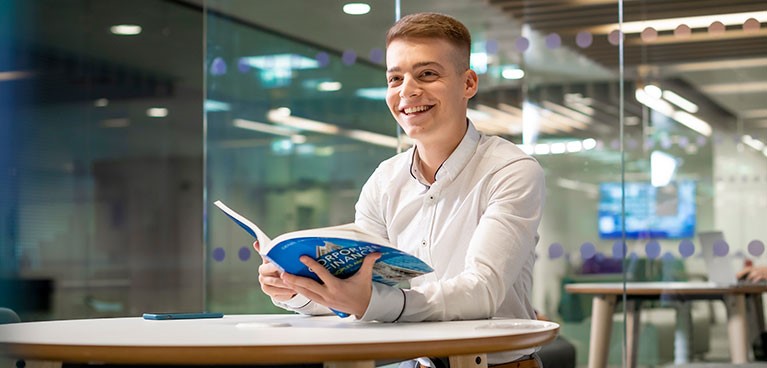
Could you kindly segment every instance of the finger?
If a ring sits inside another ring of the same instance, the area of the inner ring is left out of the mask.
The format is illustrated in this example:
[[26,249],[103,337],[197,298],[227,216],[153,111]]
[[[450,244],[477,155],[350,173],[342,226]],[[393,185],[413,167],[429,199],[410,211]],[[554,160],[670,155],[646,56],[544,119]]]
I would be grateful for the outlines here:
[[278,277],[280,277],[279,276],[281,272],[274,264],[269,263],[265,263],[261,265],[260,264],[258,269],[259,275],[272,275]]
[[270,263],[269,259],[265,257],[261,254],[260,248],[260,244],[258,240],[255,240],[253,244],[253,248],[255,249],[257,253],[260,257],[262,261],[262,264],[265,264]]
[[305,265],[323,281],[323,283],[328,284],[329,282],[333,282],[337,280],[337,278],[329,272],[326,268],[316,261],[310,257],[306,256],[300,257],[300,261]]
[[746,267],[737,273],[736,277],[739,278],[749,275],[749,274],[752,269],[752,267]]
[[259,276],[259,281],[262,285],[266,285],[283,288],[290,288],[290,286],[285,283],[281,278],[272,276]]
[[371,253],[364,258],[363,263],[355,276],[359,275],[360,277],[368,279],[372,279],[373,268],[377,260],[381,258],[382,255],[379,253]]
[[320,294],[311,289],[305,288],[299,286],[295,286],[295,291],[299,293],[309,299],[313,301],[323,305],[327,305],[327,302],[324,297]]

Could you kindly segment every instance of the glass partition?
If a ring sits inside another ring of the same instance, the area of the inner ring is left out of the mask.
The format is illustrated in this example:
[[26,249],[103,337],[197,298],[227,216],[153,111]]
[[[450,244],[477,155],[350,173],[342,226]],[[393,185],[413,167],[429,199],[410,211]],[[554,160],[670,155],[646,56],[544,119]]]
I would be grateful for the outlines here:
[[[259,2],[240,0],[55,0],[0,0],[0,306],[12,306],[27,320],[138,315],[143,312],[210,309],[227,313],[280,313],[260,290],[256,270],[262,259],[252,250],[252,239],[211,204],[219,199],[260,225],[269,234],[351,222],[360,188],[379,163],[407,146],[385,104],[385,32],[397,16],[431,10],[454,16],[468,26],[473,37],[471,62],[481,81],[478,95],[470,101],[469,117],[480,131],[509,139],[534,156],[545,170],[547,195],[534,272],[533,304],[540,314],[561,324],[561,336],[572,344],[578,366],[601,361],[612,366],[651,366],[698,361],[739,362],[756,358],[749,346],[763,329],[760,286],[747,283],[734,292],[735,274],[748,264],[762,265],[767,232],[763,214],[767,208],[767,50],[765,5],[755,1],[530,1],[516,0],[464,1],[410,0],[371,3],[368,14],[344,14],[343,3],[294,0]],[[654,286],[651,297],[636,297],[632,288]],[[602,340],[591,332],[596,317],[603,324]],[[593,287],[618,287],[613,295]]]
[[202,304],[201,199],[202,193],[202,84],[200,50],[202,27],[201,12],[176,3],[150,0],[126,1],[46,0],[16,1],[0,1],[0,97],[0,260],[0,306],[14,309],[23,320],[121,316],[136,316],[148,311],[199,310]]

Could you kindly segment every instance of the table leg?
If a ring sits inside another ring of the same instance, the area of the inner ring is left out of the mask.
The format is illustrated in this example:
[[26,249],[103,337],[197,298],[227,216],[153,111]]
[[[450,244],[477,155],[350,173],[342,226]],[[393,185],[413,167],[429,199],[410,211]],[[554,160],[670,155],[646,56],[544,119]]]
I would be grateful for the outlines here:
[[728,319],[728,334],[730,346],[731,362],[737,364],[742,364],[748,362],[748,355],[747,330],[745,306],[745,294],[735,294],[733,295],[727,295],[725,299],[727,307]]
[[602,368],[606,367],[609,347],[609,343],[612,327],[613,315],[617,297],[614,295],[595,295],[592,300],[592,317],[590,339],[588,368]]
[[375,368],[375,360],[365,360],[363,361],[336,361],[324,362],[324,368]]
[[450,368],[488,368],[487,358],[485,354],[472,354],[474,355],[452,356],[449,357]]
[[641,301],[637,300],[628,300],[625,304],[627,314],[625,323],[627,340],[626,343],[626,367],[633,368],[637,366],[637,359],[640,325],[640,313]]
[[691,331],[691,303],[686,301],[680,301],[675,304],[676,314],[676,319],[674,345],[674,362],[676,365],[689,363],[691,355],[690,341]]

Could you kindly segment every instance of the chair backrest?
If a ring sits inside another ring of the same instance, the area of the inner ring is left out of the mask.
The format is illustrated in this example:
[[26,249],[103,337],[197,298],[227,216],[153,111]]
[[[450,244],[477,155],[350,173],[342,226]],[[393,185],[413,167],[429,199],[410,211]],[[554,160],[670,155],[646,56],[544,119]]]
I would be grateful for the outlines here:
[[22,321],[20,319],[16,312],[11,309],[7,308],[0,307],[0,324],[17,323]]

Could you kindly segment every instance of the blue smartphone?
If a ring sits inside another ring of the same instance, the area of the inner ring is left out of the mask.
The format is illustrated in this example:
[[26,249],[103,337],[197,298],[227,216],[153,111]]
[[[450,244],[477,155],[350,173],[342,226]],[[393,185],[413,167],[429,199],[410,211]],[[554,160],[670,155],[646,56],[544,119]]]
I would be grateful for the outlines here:
[[167,320],[190,319],[217,318],[222,318],[224,313],[210,312],[198,312],[196,313],[144,313],[142,318],[149,320]]

